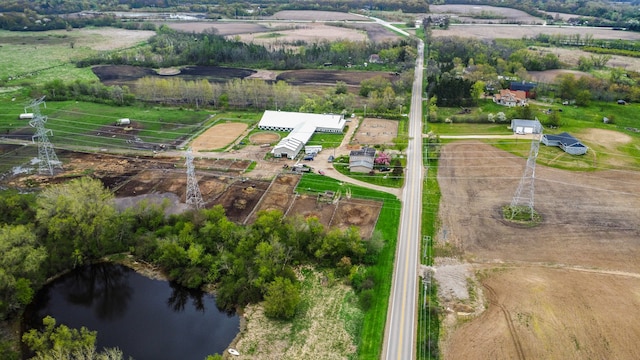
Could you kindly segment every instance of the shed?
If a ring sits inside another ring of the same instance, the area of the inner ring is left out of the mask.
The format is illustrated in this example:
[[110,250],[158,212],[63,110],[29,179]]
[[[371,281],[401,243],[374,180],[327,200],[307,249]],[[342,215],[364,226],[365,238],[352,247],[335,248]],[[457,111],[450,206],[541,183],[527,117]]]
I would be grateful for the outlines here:
[[563,133],[555,135],[546,134],[542,136],[541,142],[548,146],[557,146],[566,152],[572,155],[582,155],[586,153],[588,149],[588,147],[580,142],[580,141],[568,133],[564,131]]
[[373,171],[375,154],[376,150],[373,148],[367,147],[357,150],[352,150],[350,153],[349,164],[349,168],[351,172],[370,172],[372,169]]
[[121,118],[116,121],[116,125],[130,125],[131,123],[130,119],[128,118]]
[[34,118],[34,114],[32,113],[23,113],[19,115],[19,119],[24,120],[29,120]]
[[322,151],[322,146],[320,145],[307,145],[309,146],[305,146],[304,150],[306,155],[313,155],[318,153]]
[[512,119],[510,127],[514,134],[540,134],[542,131],[542,126],[538,119],[533,120],[517,119]]

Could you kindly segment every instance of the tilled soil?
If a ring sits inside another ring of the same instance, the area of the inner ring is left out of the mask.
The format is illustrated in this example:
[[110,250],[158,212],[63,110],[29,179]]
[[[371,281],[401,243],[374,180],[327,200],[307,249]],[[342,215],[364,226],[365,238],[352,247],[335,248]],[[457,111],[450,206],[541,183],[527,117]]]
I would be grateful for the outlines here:
[[[523,173],[526,160],[477,141],[462,141],[444,145],[437,175],[442,195],[439,213],[442,225],[436,240],[439,246],[454,248],[479,271],[479,278],[483,286],[476,295],[485,294],[488,308],[481,316],[450,327],[443,342],[443,354],[446,359],[527,358],[636,358],[640,355],[632,338],[638,339],[638,327],[629,319],[638,317],[638,292],[640,288],[640,264],[637,260],[640,255],[640,198],[636,190],[640,175],[637,171],[572,172],[537,165],[535,176],[535,208],[542,218],[542,223],[532,227],[513,224],[503,219],[502,207],[510,203]],[[457,316],[454,310],[447,318]]]

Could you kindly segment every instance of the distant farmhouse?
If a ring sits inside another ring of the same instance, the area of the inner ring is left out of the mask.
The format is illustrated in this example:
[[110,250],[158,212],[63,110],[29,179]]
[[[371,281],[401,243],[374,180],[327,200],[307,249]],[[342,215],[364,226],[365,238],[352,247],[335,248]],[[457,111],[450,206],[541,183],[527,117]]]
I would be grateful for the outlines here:
[[357,150],[352,150],[350,153],[349,164],[349,168],[350,172],[368,173],[373,170],[374,165],[374,161],[376,150],[373,148],[367,147]]
[[500,90],[500,93],[493,96],[494,103],[501,105],[510,107],[521,106],[525,106],[528,104],[528,100],[524,91],[513,91],[509,89]]
[[514,134],[518,134],[522,135],[525,134],[540,134],[543,128],[541,124],[538,119],[533,120],[517,119],[512,119],[510,127]]
[[577,139],[571,135],[566,132],[562,133],[557,135],[543,134],[541,141],[542,143],[548,146],[557,146],[566,152],[572,155],[582,155],[586,153],[589,148],[583,144]]
[[345,127],[346,121],[343,115],[335,114],[316,114],[292,112],[286,112],[267,110],[264,113],[257,127],[262,130],[281,131],[291,132],[277,144],[271,152],[275,157],[295,158],[312,136],[314,132],[342,133]]

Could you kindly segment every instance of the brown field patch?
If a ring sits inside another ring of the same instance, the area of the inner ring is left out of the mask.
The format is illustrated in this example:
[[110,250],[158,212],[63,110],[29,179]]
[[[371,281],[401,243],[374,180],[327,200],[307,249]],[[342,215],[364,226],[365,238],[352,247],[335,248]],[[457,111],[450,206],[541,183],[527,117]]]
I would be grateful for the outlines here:
[[[539,165],[536,169],[535,208],[542,217],[542,223],[534,227],[515,226],[502,219],[501,207],[510,203],[525,165],[524,159],[476,141],[461,141],[444,145],[439,164],[438,179],[442,195],[439,212],[441,227],[435,242],[455,248],[483,269],[481,278],[489,302],[488,309],[480,316],[449,327],[445,341],[444,359],[527,358],[580,358],[586,355],[596,358],[634,358],[638,356],[637,346],[629,344],[629,337],[639,336],[637,326],[627,319],[636,317],[640,280],[640,264],[637,260],[640,255],[640,231],[637,220],[640,216],[640,198],[636,190],[640,175],[639,171],[613,171],[581,172],[560,170]],[[623,138],[611,136],[611,144],[619,143]]]
[[217,124],[210,128],[194,140],[191,145],[194,151],[213,150],[224,148],[229,145],[240,136],[248,127],[248,125],[244,123],[234,122],[229,122],[225,123]]
[[380,76],[390,81],[397,79],[397,76],[388,72],[378,71],[352,71],[330,70],[304,69],[306,70],[296,70],[284,71],[277,76],[276,80],[282,80],[293,85],[303,85],[322,84],[335,86],[336,82],[340,81],[344,82],[348,85],[355,86],[359,86],[362,81],[371,78]]
[[352,226],[358,227],[361,238],[370,238],[373,233],[378,216],[382,207],[382,203],[383,202],[359,199],[342,199],[338,204],[337,208],[330,225],[332,227],[337,227],[341,229],[346,229]]
[[[448,5],[430,5],[429,8],[431,16],[444,15],[451,15],[451,22],[470,23],[511,23],[534,24],[542,24],[544,20],[528,14],[523,11],[510,8],[479,5],[446,4]],[[495,19],[485,19],[473,17],[482,14],[489,14],[494,15]]]
[[478,318],[460,325],[443,345],[443,359],[482,359],[493,358],[516,359],[578,359],[589,358],[634,359],[640,357],[640,351],[633,340],[640,338],[640,330],[635,321],[640,315],[640,279],[636,277],[593,273],[565,269],[536,267],[506,267],[490,273],[483,282],[488,304],[487,310]]
[[[556,54],[562,63],[566,64],[570,67],[576,67],[581,57],[589,58],[595,54],[578,49],[551,47],[549,48],[537,48],[535,49]],[[618,67],[623,68],[629,71],[640,71],[640,58],[629,57],[616,55],[611,55],[611,59],[605,64],[609,67]]]
[[352,144],[369,145],[373,145],[377,144],[391,146],[393,145],[393,138],[397,137],[398,129],[398,121],[392,120],[372,118],[366,118],[361,121],[360,125],[354,134]]
[[260,145],[265,144],[270,144],[276,142],[280,140],[280,136],[278,133],[270,132],[259,132],[261,133],[257,133],[250,136],[249,139],[252,144],[256,144]]
[[367,18],[353,14],[343,12],[325,11],[292,10],[286,10],[282,11],[278,11],[267,19],[280,20],[292,20],[315,21],[342,21],[346,20],[355,21],[362,20],[367,21]]
[[298,23],[292,24],[282,25],[273,29],[269,34],[265,33],[249,33],[234,35],[239,37],[241,42],[252,43],[267,46],[272,48],[275,47],[289,48],[296,42],[303,41],[310,44],[326,40],[329,41],[346,40],[353,41],[363,41],[368,38],[365,32],[350,28],[333,26],[322,23]]
[[[575,27],[565,26],[561,27],[551,26],[532,26],[510,25],[486,24],[479,24],[457,25],[452,24],[448,30],[433,29],[432,35],[437,37],[448,36],[471,37],[485,40],[502,39],[520,39],[524,37],[533,38],[539,34],[573,36],[579,35],[583,38],[586,34],[591,35],[593,39],[603,39],[640,40],[640,33],[625,31],[618,31],[601,28],[579,27]],[[572,48],[568,51],[575,51]]]
[[573,75],[577,80],[583,76],[592,77],[592,75],[588,73],[580,71],[575,70],[557,69],[552,70],[538,71],[531,71],[527,73],[531,76],[531,81],[544,83],[551,84],[555,82],[557,77],[564,74],[569,74]]

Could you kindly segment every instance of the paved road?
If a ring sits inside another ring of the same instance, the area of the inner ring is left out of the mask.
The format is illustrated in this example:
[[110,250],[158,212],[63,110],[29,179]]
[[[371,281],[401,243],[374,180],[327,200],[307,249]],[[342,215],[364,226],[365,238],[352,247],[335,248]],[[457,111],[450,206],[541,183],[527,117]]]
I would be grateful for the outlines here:
[[417,276],[419,248],[421,232],[423,166],[422,157],[422,89],[424,44],[419,42],[418,51],[411,103],[409,131],[410,140],[407,152],[406,178],[403,193],[403,202],[390,301],[385,332],[385,342],[383,352],[383,359],[411,360],[415,358],[416,341],[417,311],[416,305],[417,295]]

